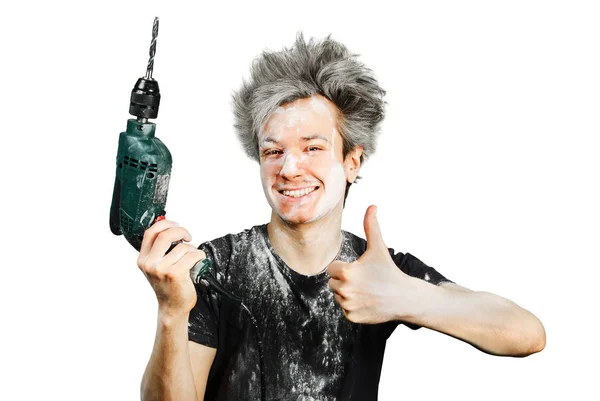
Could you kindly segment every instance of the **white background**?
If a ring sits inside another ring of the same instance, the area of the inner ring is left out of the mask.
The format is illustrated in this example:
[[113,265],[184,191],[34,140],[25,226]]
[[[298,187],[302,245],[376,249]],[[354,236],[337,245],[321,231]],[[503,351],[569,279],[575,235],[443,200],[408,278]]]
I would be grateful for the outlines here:
[[250,61],[264,49],[278,50],[293,43],[297,31],[316,37],[332,36],[360,55],[387,91],[388,110],[378,151],[362,170],[363,180],[351,189],[342,228],[363,236],[362,219],[367,206],[375,203],[387,246],[411,253],[463,286],[502,295],[536,314],[546,326],[547,344],[545,351],[523,359],[488,356],[465,343],[426,329],[414,332],[402,326],[389,338],[378,399],[470,400],[597,399],[598,352],[599,206],[600,14],[596,1],[467,1],[377,2],[321,2],[193,3],[138,1],[114,5],[109,2],[25,2],[0,7],[0,118],[3,142],[1,202],[3,214],[0,365],[1,373],[0,399],[126,400],[139,399],[139,382],[154,341],[156,302],[152,290],[136,266],[136,252],[123,238],[111,235],[108,222],[119,132],[125,130],[130,92],[137,78],[145,74],[153,17],[161,17],[154,73],[162,92],[156,135],[166,143],[175,158],[167,208],[169,218],[190,229],[195,244],[266,222],[270,211],[261,189],[257,165],[244,156],[233,133],[229,98],[248,71]]

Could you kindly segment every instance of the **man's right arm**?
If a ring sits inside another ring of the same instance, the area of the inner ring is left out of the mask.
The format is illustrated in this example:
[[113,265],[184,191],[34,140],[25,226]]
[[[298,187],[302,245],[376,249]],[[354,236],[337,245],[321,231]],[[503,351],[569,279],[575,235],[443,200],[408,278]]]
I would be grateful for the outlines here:
[[190,341],[189,342],[189,351],[191,364],[197,395],[199,401],[203,400],[209,372],[216,354],[216,349],[209,347]]
[[180,240],[191,241],[191,235],[185,229],[170,221],[164,220],[156,223],[145,232],[138,260],[138,265],[154,289],[158,302],[158,313],[156,337],[152,353],[142,379],[141,388],[141,397],[143,401],[194,401],[203,400],[208,374],[216,353],[216,349],[193,343],[188,340],[188,321],[190,312],[197,300],[196,291],[189,275],[189,270],[200,260],[207,256],[203,252],[190,244],[182,243],[178,245],[170,252],[166,253],[172,243]]
[[216,349],[199,344],[188,340],[188,321],[187,316],[179,318],[166,318],[159,315],[155,342],[151,357],[146,368],[141,385],[141,397],[143,401],[159,400],[198,401],[203,401],[209,371],[216,354]]

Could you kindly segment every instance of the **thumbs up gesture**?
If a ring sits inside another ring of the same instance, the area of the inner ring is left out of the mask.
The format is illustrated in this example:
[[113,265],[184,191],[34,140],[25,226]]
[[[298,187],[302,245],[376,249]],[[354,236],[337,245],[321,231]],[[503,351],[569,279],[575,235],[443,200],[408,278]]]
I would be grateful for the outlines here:
[[346,318],[355,323],[376,324],[400,318],[406,314],[406,298],[411,289],[411,277],[402,272],[393,261],[387,247],[384,243],[376,215],[376,206],[370,206],[365,213],[364,226],[367,243],[367,249],[356,261],[349,263],[334,261],[328,267],[328,273],[331,278],[328,283],[330,288],[334,293],[334,299],[340,304]]

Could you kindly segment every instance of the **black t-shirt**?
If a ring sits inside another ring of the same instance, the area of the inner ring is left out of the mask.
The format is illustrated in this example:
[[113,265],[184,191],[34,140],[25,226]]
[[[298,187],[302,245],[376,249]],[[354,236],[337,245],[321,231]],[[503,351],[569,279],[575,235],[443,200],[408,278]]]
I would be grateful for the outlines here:
[[[376,400],[386,341],[400,321],[393,321],[373,325],[353,323],[347,320],[328,285],[329,277],[327,271],[311,276],[302,275],[288,267],[273,249],[264,224],[236,234],[231,234],[199,245],[212,263],[214,276],[227,290],[241,298],[256,319],[263,348],[266,400],[305,401],[365,401]],[[261,381],[256,329],[248,313],[233,303],[201,285],[196,285],[198,300],[189,317],[189,340],[218,349],[209,375],[204,399],[222,401],[260,400]],[[449,280],[410,254],[394,253],[393,249],[388,249],[395,263],[404,273],[436,284]],[[366,249],[366,240],[342,230],[342,246],[336,260],[353,263]],[[409,327],[416,330],[419,326],[405,323]]]

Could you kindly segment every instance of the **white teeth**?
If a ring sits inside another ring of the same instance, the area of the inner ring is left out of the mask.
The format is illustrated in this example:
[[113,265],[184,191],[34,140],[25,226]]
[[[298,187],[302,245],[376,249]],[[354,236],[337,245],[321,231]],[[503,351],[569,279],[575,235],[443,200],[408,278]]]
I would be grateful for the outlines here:
[[316,187],[312,187],[310,188],[306,188],[299,190],[292,190],[294,191],[285,190],[281,193],[286,196],[296,197],[300,197],[312,192],[316,189]]

